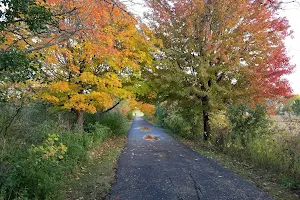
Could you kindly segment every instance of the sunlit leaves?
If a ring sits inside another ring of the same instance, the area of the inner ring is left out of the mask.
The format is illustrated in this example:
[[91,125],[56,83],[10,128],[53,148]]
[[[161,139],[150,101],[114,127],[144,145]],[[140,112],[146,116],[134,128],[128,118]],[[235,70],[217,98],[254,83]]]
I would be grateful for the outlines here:
[[153,48],[151,39],[148,37],[154,38],[151,31],[144,26],[139,28],[134,17],[123,11],[125,8],[120,2],[119,7],[110,2],[89,0],[88,2],[84,1],[71,2],[67,5],[62,1],[50,1],[49,4],[54,10],[61,7],[68,7],[64,9],[71,9],[76,6],[76,14],[61,20],[60,25],[69,29],[78,30],[74,36],[67,41],[49,48],[44,51],[46,55],[43,64],[44,78],[49,81],[40,90],[41,98],[50,102],[56,105],[62,109],[68,109],[78,111],[83,111],[94,113],[97,111],[103,111],[113,106],[115,102],[121,99],[130,99],[134,98],[135,94],[133,77],[141,76],[141,70],[146,67],[150,66],[152,59],[150,52]]
[[68,149],[67,146],[62,143],[59,142],[60,139],[58,135],[56,134],[48,134],[48,138],[40,145],[38,146],[32,145],[30,149],[30,151],[34,153],[38,157],[37,161],[39,162],[43,159],[55,159],[59,160],[63,159]]
[[155,112],[155,106],[152,104],[144,103],[142,102],[132,101],[131,100],[130,105],[132,108],[133,109],[138,109],[145,114],[149,116],[154,116]]

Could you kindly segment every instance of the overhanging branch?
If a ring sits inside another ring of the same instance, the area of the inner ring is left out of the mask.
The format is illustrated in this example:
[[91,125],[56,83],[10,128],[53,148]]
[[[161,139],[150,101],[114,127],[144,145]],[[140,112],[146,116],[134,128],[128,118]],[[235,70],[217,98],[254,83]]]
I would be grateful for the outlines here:
[[100,114],[104,114],[110,111],[120,104],[123,100],[122,98],[121,100],[120,100],[115,104],[111,107],[104,111],[98,113]]

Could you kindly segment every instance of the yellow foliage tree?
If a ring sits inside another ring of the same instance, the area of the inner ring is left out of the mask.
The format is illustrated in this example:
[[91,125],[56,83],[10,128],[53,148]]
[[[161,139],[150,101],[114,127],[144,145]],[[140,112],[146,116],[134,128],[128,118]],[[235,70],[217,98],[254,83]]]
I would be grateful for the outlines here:
[[[76,1],[77,6],[82,10],[77,10],[76,23],[80,18],[85,27],[93,27],[93,30],[78,31],[77,34],[64,43],[51,47],[46,50],[46,55],[43,65],[43,70],[47,83],[43,85],[39,93],[38,93],[41,98],[63,109],[67,109],[75,111],[77,115],[77,122],[79,130],[83,131],[84,111],[94,113],[97,111],[104,111],[112,107],[120,100],[134,98],[134,83],[133,78],[140,77],[142,68],[151,65],[152,58],[150,53],[152,46],[149,35],[151,32],[144,26],[139,26],[133,16],[123,12],[124,6],[119,4],[122,7],[117,7],[112,4],[106,4],[102,7],[98,5],[105,2],[89,0],[90,1]],[[68,27],[75,25],[68,20],[63,20],[62,23],[67,23]],[[88,8],[84,5],[88,5],[90,16],[86,16]],[[90,6],[97,3],[97,6]],[[96,14],[96,20],[93,19]],[[58,6],[57,1],[55,6]],[[78,4],[83,5],[79,7]]]

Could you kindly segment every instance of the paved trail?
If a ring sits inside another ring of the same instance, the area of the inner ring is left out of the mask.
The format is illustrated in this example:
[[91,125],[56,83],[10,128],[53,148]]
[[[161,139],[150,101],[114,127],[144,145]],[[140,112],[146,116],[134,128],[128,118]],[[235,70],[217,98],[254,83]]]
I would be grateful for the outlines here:
[[[140,117],[136,117],[130,130],[127,144],[119,160],[116,178],[116,182],[112,187],[109,199],[114,200],[158,200],[162,199],[167,200],[185,199],[216,200],[230,200],[259,199],[264,200],[272,198],[265,193],[219,165],[214,161],[203,156],[182,144],[165,133],[160,129],[152,125]],[[159,137],[159,141],[147,141],[142,138],[146,135],[146,131],[140,130],[141,126],[150,127],[149,134],[156,135]]]

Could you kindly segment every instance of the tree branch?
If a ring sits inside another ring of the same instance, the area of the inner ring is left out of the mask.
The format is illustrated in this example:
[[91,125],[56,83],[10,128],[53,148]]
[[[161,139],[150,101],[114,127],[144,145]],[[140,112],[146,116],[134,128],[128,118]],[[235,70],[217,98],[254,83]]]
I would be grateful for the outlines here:
[[120,100],[114,105],[106,110],[99,113],[100,115],[103,114],[104,114],[115,108],[117,106],[124,100],[122,99]]

